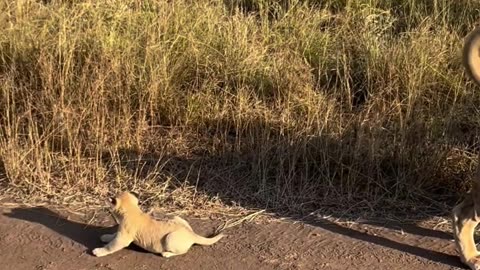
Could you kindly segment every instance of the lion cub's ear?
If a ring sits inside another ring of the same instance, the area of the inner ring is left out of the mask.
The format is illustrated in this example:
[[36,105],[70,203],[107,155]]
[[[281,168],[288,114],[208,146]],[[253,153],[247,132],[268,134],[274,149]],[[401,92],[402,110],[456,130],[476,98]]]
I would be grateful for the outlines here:
[[109,201],[113,206],[115,206],[117,201],[115,197],[111,197],[110,196]]
[[131,192],[132,196],[133,194],[137,199],[138,201],[139,195],[137,192]]

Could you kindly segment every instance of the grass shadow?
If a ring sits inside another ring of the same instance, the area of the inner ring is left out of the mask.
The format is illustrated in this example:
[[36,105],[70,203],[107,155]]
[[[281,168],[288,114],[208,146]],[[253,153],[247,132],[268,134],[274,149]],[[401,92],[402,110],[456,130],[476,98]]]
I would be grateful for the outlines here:
[[[338,234],[358,240],[363,241],[387,248],[396,250],[435,262],[450,266],[464,269],[468,269],[460,260],[458,256],[456,256],[433,250],[396,241],[383,237],[371,234],[365,233],[336,224],[332,222],[326,221],[319,222],[317,221],[305,221],[309,224],[329,231]],[[440,238],[445,239],[447,235],[442,232],[421,228],[417,226],[409,225],[411,226],[401,226],[400,228],[405,230],[413,234],[424,236],[435,237],[439,236]],[[396,225],[395,229],[399,229]],[[392,228],[394,227],[386,226],[388,227]],[[377,225],[381,224],[375,223]]]
[[[310,182],[302,181],[302,171],[308,171],[320,179],[324,176],[333,179],[336,174],[347,174],[352,172],[350,164],[363,164],[359,174],[368,175],[368,170],[373,169],[382,171],[386,179],[381,182],[375,183],[387,187],[396,185],[395,179],[396,175],[408,175],[407,171],[413,166],[407,163],[397,164],[394,156],[380,165],[363,157],[363,153],[350,151],[356,143],[354,136],[347,132],[346,140],[336,140],[319,136],[307,142],[305,138],[300,138],[300,142],[296,144],[278,134],[274,134],[277,144],[273,148],[263,151],[260,143],[257,148],[251,146],[245,147],[259,152],[226,151],[221,153],[201,153],[189,155],[161,154],[151,151],[142,152],[134,149],[119,149],[117,157],[109,157],[107,152],[102,159],[107,167],[113,162],[118,162],[123,171],[140,180],[148,175],[165,175],[181,181],[185,181],[197,190],[213,197],[218,196],[223,202],[232,202],[251,209],[266,209],[280,217],[292,218],[292,214],[299,216],[313,210],[324,208],[326,203],[343,195],[324,189],[326,185],[311,177]],[[351,238],[416,256],[423,259],[455,267],[464,267],[458,256],[448,254],[443,252],[455,253],[450,246],[453,236],[443,231],[418,226],[415,222],[386,222],[387,216],[384,221],[368,220],[363,223],[390,231],[401,231],[410,235],[417,235],[416,239],[424,237],[435,238],[446,245],[437,251],[437,246],[432,244],[432,249],[414,241],[407,241],[399,237],[390,239],[379,235],[373,235],[338,225],[334,223],[310,221],[299,218],[293,219]],[[414,209],[404,209],[400,198],[400,204],[394,208],[398,210],[398,221],[410,214],[419,213]],[[446,215],[450,211],[446,208],[453,206],[454,200],[449,200],[441,209],[432,211]],[[367,210],[382,213],[385,206],[380,203],[376,203]],[[336,209],[331,217],[344,219]],[[365,220],[362,211],[349,210]],[[289,179],[278,180],[289,173],[293,174]],[[279,162],[278,155],[284,155],[285,163]],[[301,168],[293,172],[283,170],[296,167]],[[424,204],[426,209],[432,206],[428,200]],[[298,194],[304,195],[298,199],[289,199]],[[300,206],[283,211],[288,207],[296,204]],[[278,171],[268,171],[269,168],[275,168],[278,164]],[[268,129],[263,122],[257,125]],[[339,173],[335,168],[346,171]],[[300,153],[298,149],[308,149]],[[423,205],[415,205],[416,210]],[[401,185],[410,185],[409,181]],[[275,200],[284,204],[279,205]],[[159,176],[158,181],[164,178]],[[395,211],[390,214],[397,215]],[[414,179],[415,175],[409,176]]]
[[362,224],[366,224],[384,228],[397,231],[401,231],[405,233],[426,237],[436,238],[443,240],[448,240],[448,241],[453,239],[453,235],[442,231],[421,227],[413,223],[405,223],[389,222],[367,221]]
[[[288,213],[279,211],[273,207],[269,209],[269,205],[260,199],[256,199],[254,195],[248,196],[244,194],[254,194],[255,185],[248,187],[249,183],[238,177],[238,172],[247,172],[249,165],[243,157],[232,155],[224,158],[215,156],[199,157],[199,159],[187,159],[176,156],[170,157],[164,156],[160,157],[150,153],[145,154],[126,149],[121,151],[126,160],[145,159],[136,163],[141,165],[142,170],[138,170],[138,167],[125,165],[124,169],[130,170],[138,176],[151,174],[150,170],[154,170],[159,158],[167,160],[162,168],[162,173],[173,175],[178,179],[186,179],[190,185],[194,185],[201,191],[213,196],[219,196],[225,201],[232,200],[248,208],[257,209],[261,208],[268,209],[279,217],[291,217]],[[337,234],[416,256],[430,261],[454,267],[464,267],[458,256],[444,253],[445,249],[436,251],[433,245],[432,250],[411,241],[403,241],[401,237],[392,239],[359,231],[330,222],[321,222],[297,218],[293,219]],[[387,222],[367,219],[363,224],[376,227],[390,231],[399,231],[420,237],[436,238],[439,243],[451,243],[453,236],[446,232],[419,226],[413,222]],[[208,166],[218,166],[232,169],[219,171]],[[334,219],[343,217],[333,215]],[[195,180],[190,178],[195,175]],[[248,174],[243,176],[248,177]]]

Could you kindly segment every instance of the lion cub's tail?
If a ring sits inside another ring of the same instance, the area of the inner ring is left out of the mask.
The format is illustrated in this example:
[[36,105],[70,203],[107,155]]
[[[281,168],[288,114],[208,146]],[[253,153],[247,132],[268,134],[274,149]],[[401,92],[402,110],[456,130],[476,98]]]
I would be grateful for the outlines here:
[[203,237],[199,235],[195,234],[193,235],[195,235],[194,240],[193,238],[195,244],[204,245],[211,245],[215,243],[220,240],[220,239],[224,237],[224,235],[220,233],[220,234],[217,235],[213,237],[209,238]]

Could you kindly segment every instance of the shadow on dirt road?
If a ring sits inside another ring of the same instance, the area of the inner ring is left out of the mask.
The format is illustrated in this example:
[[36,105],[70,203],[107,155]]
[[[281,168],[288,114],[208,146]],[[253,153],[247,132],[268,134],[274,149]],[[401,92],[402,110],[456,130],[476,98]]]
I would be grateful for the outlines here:
[[[316,222],[307,220],[303,222],[319,227],[331,232],[362,241],[416,256],[434,262],[454,267],[462,268],[466,269],[459,259],[457,255],[452,254],[453,243],[450,242],[451,237],[447,234],[443,232],[419,227],[411,224],[399,224],[395,226],[369,222],[361,223],[352,225],[351,228],[327,221]],[[406,233],[410,234],[408,236],[404,235]]]
[[[380,248],[381,252],[390,253],[389,249],[395,253],[411,255],[423,260],[450,267],[465,268],[453,251],[453,245],[448,234],[438,231],[407,224],[379,223],[374,222],[356,223],[349,226],[340,225],[326,220],[316,221],[312,219],[305,219],[301,221],[311,228],[304,228],[283,226],[270,228],[270,235],[259,236],[266,245],[272,240],[280,241],[284,240],[287,246],[300,244],[298,251],[305,247],[317,246],[328,253],[330,243],[333,250],[339,241],[353,242],[346,244],[346,249],[351,249],[350,244],[362,252],[368,252],[372,249],[372,245]],[[70,220],[69,217],[43,207],[35,207],[31,208],[15,208],[3,215],[11,218],[41,225],[85,247],[89,254],[93,248],[103,245],[99,239],[101,234],[114,232],[116,226],[107,225],[101,226]],[[320,241],[313,239],[311,235],[320,234],[324,235],[327,239]],[[140,248],[132,244],[129,249],[141,252],[145,252]],[[257,242],[256,236],[250,236],[247,242]],[[304,242],[295,242],[304,237]],[[262,235],[266,232],[259,232],[254,234]]]
[[40,224],[59,234],[64,236],[91,250],[102,245],[102,243],[99,239],[101,234],[111,233],[115,231],[116,226],[106,227],[86,224],[70,220],[56,212],[44,207],[34,207],[30,208],[13,208],[10,213],[3,214],[8,217]]
[[[121,251],[104,258],[97,258],[91,255],[91,249],[102,245],[99,238],[102,233],[110,233],[114,230],[113,221],[105,222],[106,213],[98,213],[95,219],[95,224],[73,220],[66,212],[56,212],[44,207],[14,208],[0,217],[0,251],[12,249],[32,250],[23,256],[29,260],[27,267],[22,267],[22,260],[11,253],[5,257],[0,254],[0,259],[4,259],[17,269],[30,269],[39,265],[43,267],[52,263],[61,263],[63,257],[78,263],[80,269],[130,269],[143,263],[143,269],[151,269],[154,265],[160,269],[241,269],[403,269],[423,268],[427,270],[466,269],[452,252],[453,245],[444,235],[433,230],[397,225],[358,223],[346,226],[327,221],[304,220],[300,222],[282,221],[273,221],[257,224],[249,223],[227,230],[227,238],[212,246],[193,248],[187,255],[167,259],[148,253],[133,245],[129,249],[141,252],[131,253]],[[189,219],[195,229],[206,235],[213,225],[211,221],[207,222]],[[86,248],[88,255],[79,259],[78,253]],[[44,252],[49,255],[42,261],[37,258]],[[71,248],[70,241],[76,242],[76,248]],[[51,269],[65,269],[59,266]],[[400,233],[403,229],[408,233],[404,234]]]

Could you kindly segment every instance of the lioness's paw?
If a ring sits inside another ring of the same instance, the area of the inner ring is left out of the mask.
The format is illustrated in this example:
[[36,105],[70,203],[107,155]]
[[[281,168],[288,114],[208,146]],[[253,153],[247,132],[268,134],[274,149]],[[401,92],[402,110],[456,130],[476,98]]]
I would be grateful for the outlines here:
[[97,248],[93,249],[92,253],[97,257],[99,257],[107,255],[109,253],[103,248]]

